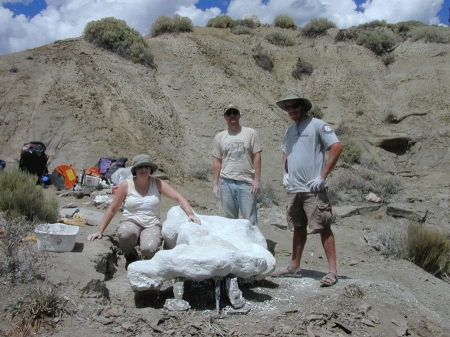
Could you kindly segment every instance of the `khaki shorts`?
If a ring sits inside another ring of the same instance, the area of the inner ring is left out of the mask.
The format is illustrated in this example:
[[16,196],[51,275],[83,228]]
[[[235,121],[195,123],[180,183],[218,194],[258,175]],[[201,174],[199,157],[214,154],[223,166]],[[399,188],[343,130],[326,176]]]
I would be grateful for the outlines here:
[[315,230],[319,230],[329,228],[333,220],[332,210],[326,191],[322,191],[314,193],[309,193],[305,192],[299,193],[287,193],[287,202],[286,211],[288,227],[291,231],[296,227],[301,227],[309,225],[310,229]]

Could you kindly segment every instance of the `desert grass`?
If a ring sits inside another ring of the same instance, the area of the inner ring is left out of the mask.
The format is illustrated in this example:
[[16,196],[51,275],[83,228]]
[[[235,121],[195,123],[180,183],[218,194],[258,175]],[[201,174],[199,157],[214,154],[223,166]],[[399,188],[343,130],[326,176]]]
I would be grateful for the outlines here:
[[440,229],[426,227],[422,224],[416,223],[411,223],[408,228],[407,241],[407,257],[414,263],[428,272],[438,277],[447,277],[450,273],[450,241],[446,234]]
[[[28,292],[22,298],[8,306],[8,310],[11,316],[11,320],[16,319],[15,327],[12,332],[20,333],[24,336],[31,336],[37,333],[41,326],[46,325],[53,329],[54,323],[53,319],[67,314],[71,315],[73,311],[70,309],[71,303],[69,298],[60,295],[56,286],[46,281],[40,284],[37,284],[29,288]],[[33,334],[28,335],[29,332]]]

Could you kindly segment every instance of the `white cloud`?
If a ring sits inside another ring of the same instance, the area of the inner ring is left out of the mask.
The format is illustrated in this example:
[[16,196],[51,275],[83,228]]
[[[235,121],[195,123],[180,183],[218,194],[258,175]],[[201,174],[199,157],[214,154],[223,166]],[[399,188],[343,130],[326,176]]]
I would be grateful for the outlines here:
[[[357,7],[353,0],[269,0],[264,3],[260,0],[231,0],[227,13],[221,13],[219,7],[213,7],[203,11],[195,7],[197,0],[62,0],[47,0],[47,8],[31,19],[22,15],[14,16],[13,12],[0,6],[0,54],[8,53],[22,50],[53,42],[58,39],[81,36],[86,24],[90,21],[112,16],[126,21],[128,25],[136,29],[143,35],[147,35],[152,24],[159,15],[163,14],[171,17],[176,13],[182,16],[190,17],[194,24],[198,26],[204,26],[209,19],[220,14],[227,14],[236,19],[240,18],[245,14],[250,13],[258,15],[262,23],[272,23],[277,14],[287,14],[294,18],[298,26],[303,26],[313,18],[324,17],[337,24],[338,28],[346,28],[350,26],[377,19],[392,22],[411,20],[418,20],[428,23],[438,23],[437,13],[442,7],[444,0],[367,0],[363,7],[364,13],[356,11]],[[21,2],[26,3],[31,0],[11,0],[10,2]]]

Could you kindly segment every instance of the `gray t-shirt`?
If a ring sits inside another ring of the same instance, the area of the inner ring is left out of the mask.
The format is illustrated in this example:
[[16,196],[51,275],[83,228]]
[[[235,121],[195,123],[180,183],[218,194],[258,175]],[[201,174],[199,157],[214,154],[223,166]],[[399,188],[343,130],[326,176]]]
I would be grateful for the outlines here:
[[289,177],[289,185],[287,188],[287,193],[308,192],[311,191],[306,184],[320,175],[324,166],[325,151],[333,144],[339,142],[338,138],[328,124],[322,120],[312,117],[308,117],[298,125],[291,125],[286,131],[281,148],[284,153],[288,155],[287,162],[287,166]]
[[248,183],[253,183],[255,172],[253,160],[253,155],[263,150],[262,147],[259,136],[253,128],[241,127],[241,129],[237,131],[225,130],[218,133],[215,137],[210,152],[212,156],[217,158],[222,159],[222,166],[220,174],[221,178],[231,179]]

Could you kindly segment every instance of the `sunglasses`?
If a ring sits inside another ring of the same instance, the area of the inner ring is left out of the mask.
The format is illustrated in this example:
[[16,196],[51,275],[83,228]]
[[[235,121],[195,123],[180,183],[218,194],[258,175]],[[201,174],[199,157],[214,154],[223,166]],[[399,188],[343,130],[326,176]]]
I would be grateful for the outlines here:
[[226,112],[225,113],[226,116],[236,115],[240,114],[238,113],[240,112],[234,109],[231,109]]
[[301,103],[296,103],[292,105],[285,105],[286,109],[286,111],[293,110],[291,109],[296,109],[301,106]]

